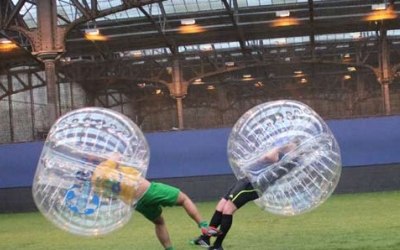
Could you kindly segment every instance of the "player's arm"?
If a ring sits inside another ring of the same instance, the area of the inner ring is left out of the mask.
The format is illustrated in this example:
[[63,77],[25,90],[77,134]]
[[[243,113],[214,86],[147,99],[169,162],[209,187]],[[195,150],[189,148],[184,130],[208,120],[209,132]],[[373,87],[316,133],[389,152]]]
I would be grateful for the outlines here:
[[280,155],[285,154],[295,149],[296,145],[297,144],[291,143],[289,143],[282,146],[273,148],[265,153],[264,154],[260,159],[258,162],[261,163],[274,163],[279,161],[281,157]]
[[279,161],[279,154],[280,150],[279,146],[268,151],[261,157],[260,161],[265,162],[267,162],[271,163]]

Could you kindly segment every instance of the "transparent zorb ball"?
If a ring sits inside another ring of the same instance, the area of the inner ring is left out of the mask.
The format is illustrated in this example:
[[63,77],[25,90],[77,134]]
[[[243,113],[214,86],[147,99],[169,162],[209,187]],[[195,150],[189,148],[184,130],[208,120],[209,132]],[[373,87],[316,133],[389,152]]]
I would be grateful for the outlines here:
[[[341,170],[341,157],[338,143],[327,125],[318,114],[309,107],[301,102],[289,100],[282,100],[269,102],[256,106],[249,110],[237,121],[232,130],[228,142],[228,158],[234,173],[238,179],[247,178],[258,192],[259,198],[254,202],[264,210],[278,215],[297,215],[312,210],[324,202],[334,191],[340,178]],[[265,161],[265,155],[277,148],[287,150],[279,154],[279,160],[274,162]]]
[[[132,214],[132,204],[123,201],[119,196],[110,194],[106,192],[97,192],[93,186],[93,180],[92,175],[101,162],[106,161],[113,154],[118,153],[119,157],[117,162],[125,167],[134,169],[138,176],[146,177],[149,160],[149,150],[147,142],[142,132],[128,117],[109,109],[92,107],[72,111],[59,118],[52,127],[46,140],[38,164],[33,183],[32,191],[34,200],[41,213],[58,227],[67,231],[78,235],[91,236],[106,234],[123,226],[128,222]],[[111,170],[106,173],[113,175],[119,175],[125,173]],[[119,187],[120,182],[111,187],[111,191]],[[133,183],[131,187],[137,187],[140,183]],[[139,182],[139,178],[134,181]]]

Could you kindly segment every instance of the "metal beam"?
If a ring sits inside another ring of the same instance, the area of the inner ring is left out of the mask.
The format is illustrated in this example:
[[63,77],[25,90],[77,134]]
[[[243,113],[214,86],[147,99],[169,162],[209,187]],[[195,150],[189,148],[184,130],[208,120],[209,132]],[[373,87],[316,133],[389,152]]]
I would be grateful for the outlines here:
[[[14,115],[12,101],[12,95],[9,95],[8,98],[9,114],[9,118],[10,132],[11,138],[10,136],[11,141],[14,141],[14,124],[13,120]],[[9,73],[7,76],[8,85],[8,89],[12,91],[13,89],[11,76]],[[0,99],[1,101],[1,96]]]
[[[106,9],[99,11],[98,11],[96,15],[91,15],[87,13],[87,15],[83,15],[83,16],[73,21],[69,27],[68,26],[68,30],[70,30],[76,26],[78,25],[86,22],[92,20],[112,14],[132,8],[154,3],[162,1],[160,0],[146,0],[136,1],[124,0],[123,4]],[[75,4],[75,2],[79,4],[81,9],[83,14],[86,10],[77,0],[72,0]]]
[[310,29],[310,33],[309,38],[310,36],[311,54],[311,56],[314,60],[315,58],[315,39],[314,22],[314,4],[313,0],[308,0],[309,10],[309,17]]
[[[0,89],[4,91],[3,92],[7,93],[8,95],[9,91],[6,87],[5,88],[2,82],[0,82]],[[1,101],[1,97],[0,99]]]
[[92,15],[91,15],[89,10],[82,5],[78,0],[72,0],[73,5],[82,13],[84,17],[88,20],[92,19]]
[[7,16],[7,20],[5,22],[3,26],[3,29],[7,29],[10,25],[10,24],[15,17],[16,17],[23,6],[25,4],[26,0],[20,0],[14,8],[12,12]]
[[159,2],[158,5],[160,9],[162,20],[162,29],[165,30],[168,23],[167,22],[167,16],[164,6],[162,2]]
[[93,15],[97,15],[98,11],[98,5],[97,7],[98,1],[96,0],[91,0],[92,14]]
[[237,0],[233,0],[234,6],[234,10],[232,10],[227,0],[222,0],[223,3],[229,15],[231,20],[234,27],[237,32],[238,36],[238,40],[241,48],[243,49],[241,50],[246,50],[245,38],[242,30],[239,26],[238,24],[239,20],[238,13],[238,7]]
[[57,17],[65,22],[65,23],[69,24],[72,22],[61,15],[57,14]]
[[174,54],[178,51],[176,51],[176,46],[173,41],[172,43],[165,34],[164,30],[160,27],[154,19],[143,7],[139,6],[138,8],[148,19],[154,26],[159,34],[165,42],[167,46],[170,50],[172,54]]

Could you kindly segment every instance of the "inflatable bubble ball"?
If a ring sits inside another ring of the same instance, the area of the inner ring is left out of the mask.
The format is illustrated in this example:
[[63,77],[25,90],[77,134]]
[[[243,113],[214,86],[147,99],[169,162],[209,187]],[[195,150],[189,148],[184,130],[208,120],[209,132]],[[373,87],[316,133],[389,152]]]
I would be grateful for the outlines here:
[[320,116],[308,106],[298,101],[286,100],[281,100],[264,103],[254,107],[241,116],[231,131],[228,142],[228,158],[234,173],[238,179],[247,178],[259,194],[259,198],[255,201],[263,210],[280,215],[295,215],[310,211],[324,202],[334,191],[340,178],[341,170],[341,156],[339,146],[328,126]]
[[[134,172],[145,178],[149,161],[149,150],[147,142],[141,130],[127,117],[113,110],[93,107],[89,107],[72,111],[59,118],[51,128],[40,156],[32,186],[33,197],[36,204],[41,213],[58,227],[74,234],[88,236],[103,235],[123,226],[128,222],[132,214],[132,204],[135,200],[123,199],[123,196],[115,194],[121,193],[121,178],[125,172],[110,168],[102,173],[108,177],[107,181],[102,182],[103,191],[99,191],[94,183],[94,174],[101,164],[108,161],[114,157],[115,163],[123,164],[130,172]],[[131,186],[133,192],[140,178],[122,184]]]

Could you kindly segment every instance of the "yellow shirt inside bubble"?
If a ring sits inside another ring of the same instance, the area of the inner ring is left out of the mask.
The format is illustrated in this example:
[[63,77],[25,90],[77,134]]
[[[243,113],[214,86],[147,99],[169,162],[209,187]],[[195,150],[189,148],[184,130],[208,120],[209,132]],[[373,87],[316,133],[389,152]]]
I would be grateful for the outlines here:
[[127,204],[132,204],[133,199],[136,197],[136,193],[139,183],[141,177],[141,173],[136,169],[134,167],[121,165],[117,162],[109,159],[100,163],[95,169],[92,176],[91,181],[95,191],[96,192],[108,198],[119,198]]

